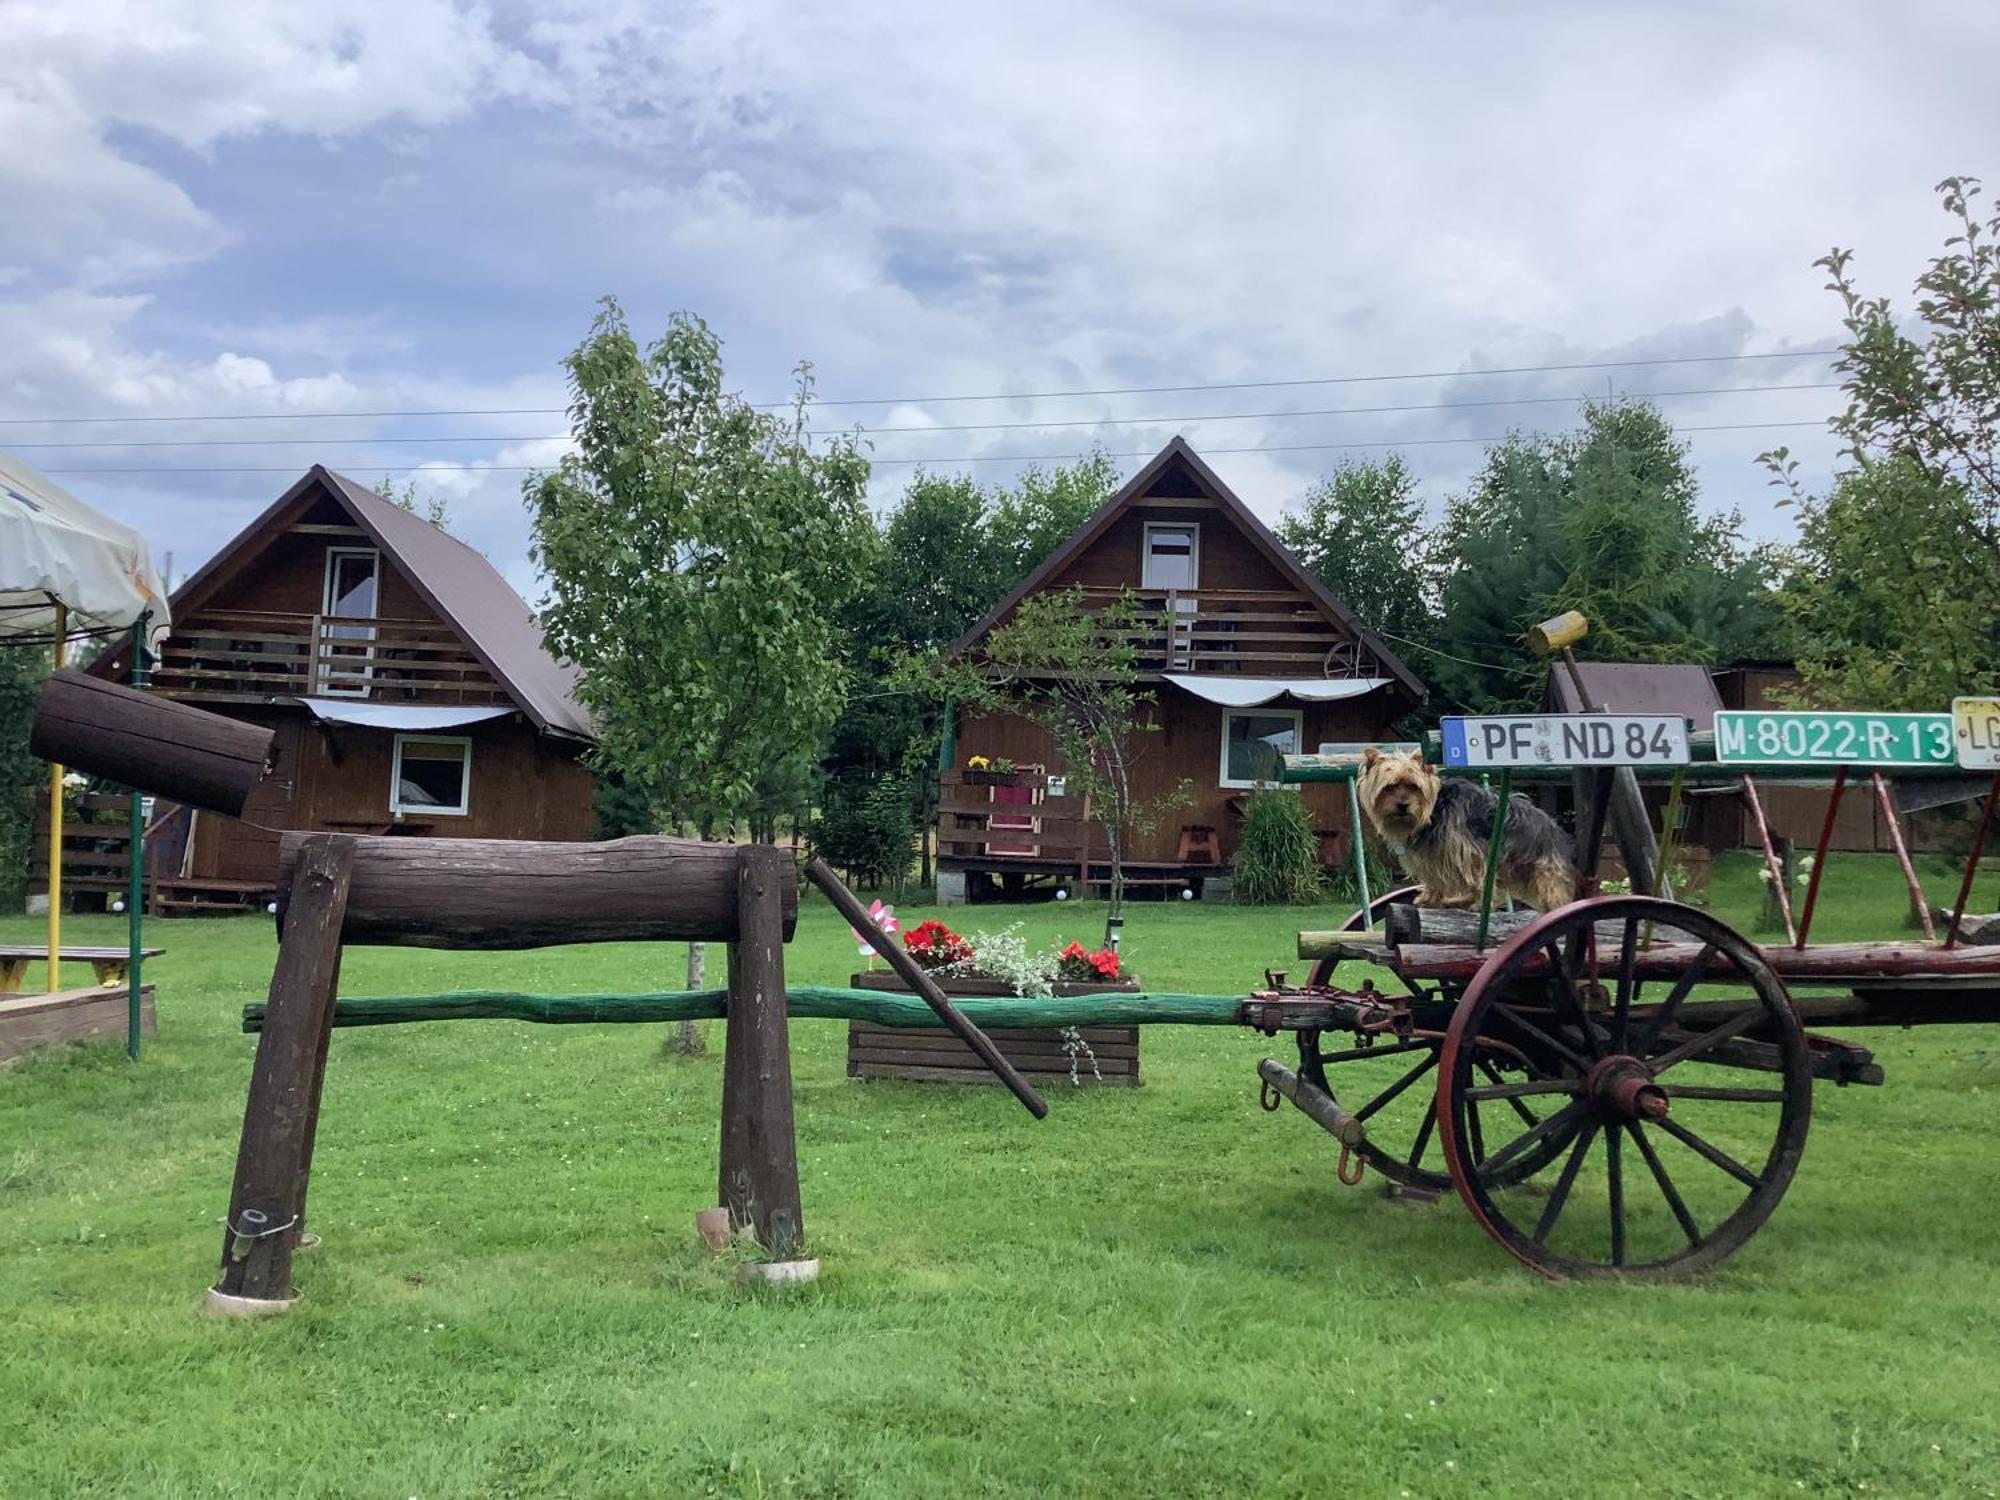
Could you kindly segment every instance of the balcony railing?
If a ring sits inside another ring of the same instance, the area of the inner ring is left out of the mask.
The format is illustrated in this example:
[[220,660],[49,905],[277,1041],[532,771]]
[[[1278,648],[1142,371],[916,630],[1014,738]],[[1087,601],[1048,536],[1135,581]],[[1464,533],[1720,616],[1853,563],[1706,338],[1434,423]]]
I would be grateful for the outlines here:
[[497,705],[510,701],[502,688],[450,629],[435,621],[210,610],[173,629],[153,675],[153,687],[166,696],[257,702],[280,697],[347,697],[376,702]]
[[1046,795],[1047,778],[1037,772],[997,773],[946,771],[941,776],[938,835],[939,858],[1019,861],[1024,868],[1051,863],[1074,867],[1086,858],[1090,830],[1082,797]]
[[[1296,591],[1200,590],[1154,591],[1130,590],[1142,624],[1129,638],[1137,653],[1136,665],[1141,673],[1235,674],[1270,677],[1373,676],[1373,667],[1351,637],[1325,618],[1315,603]],[[1086,606],[1100,610],[1118,602],[1121,590],[1094,588],[1082,590]]]

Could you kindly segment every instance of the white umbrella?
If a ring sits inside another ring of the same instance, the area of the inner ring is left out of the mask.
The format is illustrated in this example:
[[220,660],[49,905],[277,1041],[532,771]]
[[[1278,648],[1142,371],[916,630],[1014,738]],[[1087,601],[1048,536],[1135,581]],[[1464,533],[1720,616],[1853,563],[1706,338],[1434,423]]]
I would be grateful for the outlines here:
[[[55,665],[62,666],[67,639],[78,632],[101,635],[128,628],[147,614],[149,642],[158,642],[170,627],[168,604],[148,547],[139,532],[107,517],[5,453],[0,453],[0,641],[40,638],[53,641]],[[50,792],[48,984],[52,992],[59,988],[62,824],[62,767],[52,768]],[[131,909],[133,1018],[128,1047],[137,1056],[139,914],[136,900]],[[130,856],[136,871],[140,864],[141,839],[136,793]]]

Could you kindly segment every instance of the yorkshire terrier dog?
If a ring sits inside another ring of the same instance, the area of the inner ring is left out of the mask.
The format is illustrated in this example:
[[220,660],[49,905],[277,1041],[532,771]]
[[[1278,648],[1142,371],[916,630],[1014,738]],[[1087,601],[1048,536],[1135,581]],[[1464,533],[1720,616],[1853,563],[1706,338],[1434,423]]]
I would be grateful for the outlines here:
[[[1369,819],[1420,885],[1415,904],[1425,907],[1475,908],[1479,905],[1488,848],[1498,807],[1498,795],[1463,778],[1445,779],[1416,752],[1386,755],[1371,746],[1365,753],[1356,789]],[[1550,817],[1517,792],[1509,807],[1495,889],[1546,912],[1575,899],[1577,880],[1569,839]]]

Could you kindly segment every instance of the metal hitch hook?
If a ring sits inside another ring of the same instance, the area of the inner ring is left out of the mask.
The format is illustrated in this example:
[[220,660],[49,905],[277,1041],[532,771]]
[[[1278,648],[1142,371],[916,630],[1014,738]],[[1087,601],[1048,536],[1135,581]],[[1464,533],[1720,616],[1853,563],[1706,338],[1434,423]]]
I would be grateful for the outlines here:
[[1342,1184],[1352,1187],[1360,1184],[1365,1174],[1366,1166],[1365,1159],[1354,1155],[1349,1147],[1343,1145],[1337,1165],[1337,1177]]
[[1260,1083],[1259,1103],[1264,1112],[1277,1112],[1282,1102],[1282,1097],[1267,1079]]

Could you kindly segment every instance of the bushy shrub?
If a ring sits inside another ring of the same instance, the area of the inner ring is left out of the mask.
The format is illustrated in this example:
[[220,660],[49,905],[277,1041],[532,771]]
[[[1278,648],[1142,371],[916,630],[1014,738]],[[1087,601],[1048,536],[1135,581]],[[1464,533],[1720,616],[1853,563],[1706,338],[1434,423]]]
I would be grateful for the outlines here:
[[909,785],[898,777],[870,781],[835,781],[828,783],[810,833],[815,850],[831,865],[846,872],[851,882],[875,888],[901,888],[911,865],[915,834]]
[[47,652],[34,648],[0,647],[0,911],[18,912],[23,904],[34,837],[35,793],[49,773],[47,765],[28,753],[28,738],[39,691],[48,666]]
[[1240,839],[1232,863],[1233,899],[1242,904],[1308,904],[1321,899],[1322,883],[1318,860],[1318,840],[1302,798],[1294,792],[1269,787],[1252,793],[1247,802]]

